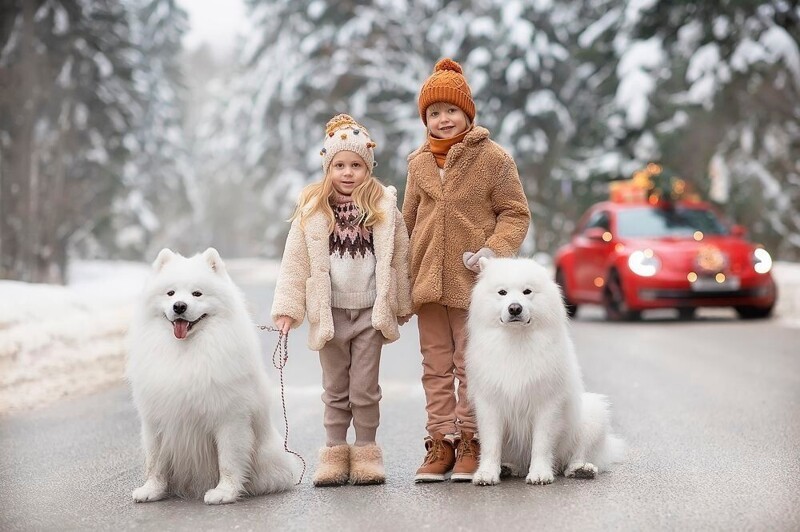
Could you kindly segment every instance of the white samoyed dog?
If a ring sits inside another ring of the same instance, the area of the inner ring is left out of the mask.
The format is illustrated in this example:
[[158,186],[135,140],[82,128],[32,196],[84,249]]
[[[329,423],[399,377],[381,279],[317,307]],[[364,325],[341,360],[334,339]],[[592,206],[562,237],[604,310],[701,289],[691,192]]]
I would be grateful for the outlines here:
[[567,477],[590,478],[622,458],[623,441],[611,434],[609,406],[605,396],[585,392],[579,367],[568,329],[568,321],[560,289],[541,265],[530,259],[500,258],[479,261],[481,272],[472,293],[468,322],[468,341],[466,355],[466,372],[477,419],[481,448],[479,467],[472,480],[475,485],[494,485],[500,481],[501,464],[508,464],[512,474],[521,476],[527,472],[526,482],[530,484],[550,484],[557,472]]
[[257,331],[247,311],[243,295],[231,280],[217,251],[211,248],[188,259],[165,248],[159,253],[128,334],[128,356],[126,372],[141,421],[141,433],[146,461],[146,483],[131,493],[135,502],[155,501],[173,495],[195,498],[202,496],[207,504],[233,503],[244,494],[257,495],[286,490],[294,484],[294,473],[290,456],[284,452],[281,439],[270,419],[271,388],[259,350]]

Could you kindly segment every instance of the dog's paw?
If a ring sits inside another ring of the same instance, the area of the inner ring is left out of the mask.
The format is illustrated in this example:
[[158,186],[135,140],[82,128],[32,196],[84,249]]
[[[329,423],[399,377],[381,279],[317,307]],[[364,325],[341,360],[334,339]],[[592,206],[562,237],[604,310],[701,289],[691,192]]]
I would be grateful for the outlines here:
[[544,485],[553,483],[554,477],[552,470],[545,468],[540,468],[534,469],[532,468],[529,472],[526,478],[526,483],[536,485]]
[[156,486],[149,482],[134,490],[132,494],[133,501],[138,503],[143,502],[151,502],[163,499],[167,496],[166,490],[162,487]]
[[205,504],[213,505],[234,503],[238,498],[238,494],[235,490],[231,490],[217,487],[217,488],[210,489],[205,493],[204,500]]
[[492,471],[488,469],[479,468],[473,476],[472,483],[475,485],[482,486],[497,485],[500,481],[500,476],[499,471]]
[[564,470],[564,476],[568,478],[591,479],[595,478],[598,472],[598,468],[593,464],[586,462],[575,462],[577,463],[572,463]]

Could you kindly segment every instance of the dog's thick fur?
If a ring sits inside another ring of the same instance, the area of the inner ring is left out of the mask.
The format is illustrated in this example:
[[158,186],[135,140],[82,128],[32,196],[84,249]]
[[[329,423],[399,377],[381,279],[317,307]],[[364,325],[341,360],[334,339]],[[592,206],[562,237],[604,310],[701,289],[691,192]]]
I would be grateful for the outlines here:
[[509,464],[513,474],[527,474],[526,481],[531,484],[548,484],[553,482],[555,472],[570,477],[591,478],[621,458],[623,442],[610,433],[609,404],[604,396],[585,392],[579,367],[568,330],[568,321],[558,284],[552,281],[544,268],[531,259],[480,259],[481,272],[473,291],[468,322],[466,366],[470,394],[476,411],[481,447],[480,465],[472,481],[478,485],[493,485],[500,481],[501,463]]
[[187,259],[165,248],[159,254],[128,335],[129,352],[127,374],[141,421],[141,432],[146,461],[146,483],[131,494],[136,502],[155,501],[171,495],[204,499],[207,504],[231,503],[244,494],[257,495],[289,489],[294,483],[293,463],[282,448],[282,440],[270,421],[271,388],[260,356],[257,332],[247,312],[243,296],[227,274],[224,264],[216,250],[211,247],[203,253]]

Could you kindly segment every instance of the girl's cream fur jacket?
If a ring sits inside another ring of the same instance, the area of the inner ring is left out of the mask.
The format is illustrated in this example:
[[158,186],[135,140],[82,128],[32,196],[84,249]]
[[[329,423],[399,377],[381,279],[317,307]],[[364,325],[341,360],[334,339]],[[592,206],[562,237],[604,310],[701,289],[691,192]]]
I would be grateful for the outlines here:
[[[295,320],[293,327],[300,326],[307,312],[310,326],[308,345],[311,350],[320,350],[334,335],[331,305],[330,258],[328,221],[321,212],[307,217],[304,230],[297,219],[292,223],[282,260],[271,313],[273,320],[281,316],[289,316]],[[384,187],[384,194],[380,202],[380,208],[386,215],[384,220],[373,226],[373,239],[376,262],[375,274],[377,294],[372,313],[372,326],[383,333],[387,343],[399,339],[398,317],[412,314],[410,286],[408,275],[408,256],[409,238],[402,216],[397,208],[397,191],[393,186]]]

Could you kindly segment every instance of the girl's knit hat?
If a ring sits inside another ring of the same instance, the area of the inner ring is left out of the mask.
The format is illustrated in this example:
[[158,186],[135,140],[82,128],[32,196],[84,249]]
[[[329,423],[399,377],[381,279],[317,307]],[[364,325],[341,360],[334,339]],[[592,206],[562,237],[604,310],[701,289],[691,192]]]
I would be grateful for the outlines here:
[[369,171],[375,166],[374,155],[375,142],[373,142],[366,128],[357,122],[350,116],[346,114],[339,114],[331,119],[327,124],[323,150],[319,153],[323,157],[322,166],[323,170],[326,174],[329,167],[336,154],[341,151],[350,151],[359,155],[365,162]]
[[461,65],[449,58],[443,58],[436,63],[432,75],[425,81],[420,92],[418,103],[419,111],[423,121],[427,126],[426,111],[431,104],[438,102],[446,102],[458,106],[469,117],[470,121],[474,121],[476,111],[470,88],[465,79]]

